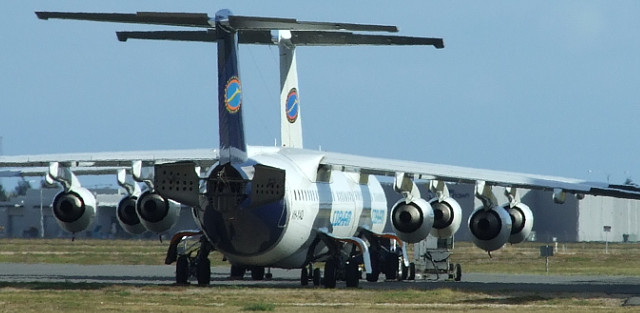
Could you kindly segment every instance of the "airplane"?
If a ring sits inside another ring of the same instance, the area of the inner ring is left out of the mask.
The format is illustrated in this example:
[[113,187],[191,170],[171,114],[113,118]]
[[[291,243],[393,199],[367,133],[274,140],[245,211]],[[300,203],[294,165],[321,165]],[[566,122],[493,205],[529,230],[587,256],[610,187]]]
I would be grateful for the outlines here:
[[[145,207],[168,208],[171,200],[193,207],[194,218],[204,239],[194,260],[168,253],[168,261],[176,261],[177,280],[184,282],[184,273],[195,272],[199,283],[209,284],[208,252],[212,249],[220,251],[231,264],[231,276],[241,277],[248,268],[254,279],[263,279],[265,268],[274,267],[301,269],[300,284],[305,285],[310,281],[333,289],[338,279],[344,279],[348,287],[357,287],[360,278],[359,267],[363,265],[369,281],[377,281],[382,272],[388,279],[406,275],[411,266],[406,255],[406,243],[420,242],[429,234],[442,238],[451,237],[461,225],[461,207],[448,193],[447,183],[471,183],[476,185],[475,195],[483,202],[468,219],[474,243],[488,252],[500,249],[506,242],[519,243],[527,237],[533,227],[533,215],[529,207],[520,201],[518,189],[552,190],[554,199],[561,204],[570,193],[580,198],[587,194],[640,199],[640,189],[566,178],[475,169],[418,162],[376,158],[304,149],[302,143],[301,118],[295,47],[300,45],[379,44],[429,45],[444,48],[443,39],[369,34],[373,32],[396,32],[395,26],[340,23],[306,22],[289,19],[237,16],[226,10],[220,10],[211,18],[207,14],[142,12],[132,14],[96,13],[35,12],[40,19],[54,18],[114,22],[152,24],[203,28],[203,31],[117,32],[119,39],[161,39],[216,42],[218,50],[218,101],[220,149],[188,153],[176,151],[162,155],[134,155],[43,157],[38,164],[48,167],[50,176],[64,185],[61,198],[70,197],[75,201],[54,201],[54,209],[76,218],[62,221],[69,231],[81,228],[91,214],[91,203],[71,170],[73,166],[128,166],[133,162],[132,175],[136,180],[145,182],[154,201],[144,202],[142,194],[136,197],[136,216],[143,220],[148,219],[141,212]],[[238,44],[278,44],[281,56],[281,127],[282,147],[247,147],[244,137],[242,87],[238,65]],[[393,187],[403,198],[388,208],[378,176],[393,177]],[[494,186],[504,186],[510,203],[499,205],[492,190]],[[3,156],[0,162],[2,167],[20,166],[35,158],[16,157],[11,163]],[[416,184],[426,182],[436,197],[424,200]],[[180,239],[197,232],[184,232],[174,236],[170,251]],[[153,166],[153,176],[142,176],[142,166]],[[382,233],[388,218],[395,233]],[[325,262],[323,275],[312,264]],[[138,194],[134,187],[129,187],[132,198]]]

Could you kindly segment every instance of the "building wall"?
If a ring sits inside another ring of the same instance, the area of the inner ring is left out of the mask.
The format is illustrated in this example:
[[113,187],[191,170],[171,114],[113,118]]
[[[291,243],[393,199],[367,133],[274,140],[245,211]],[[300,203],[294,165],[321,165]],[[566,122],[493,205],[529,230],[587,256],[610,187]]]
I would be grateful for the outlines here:
[[[608,241],[619,242],[624,240],[626,236],[622,235],[628,235],[627,240],[635,242],[640,238],[640,201],[620,199],[605,197],[586,196],[580,203],[580,208],[578,216],[578,220],[577,241]],[[611,226],[610,232],[604,232],[604,226]]]

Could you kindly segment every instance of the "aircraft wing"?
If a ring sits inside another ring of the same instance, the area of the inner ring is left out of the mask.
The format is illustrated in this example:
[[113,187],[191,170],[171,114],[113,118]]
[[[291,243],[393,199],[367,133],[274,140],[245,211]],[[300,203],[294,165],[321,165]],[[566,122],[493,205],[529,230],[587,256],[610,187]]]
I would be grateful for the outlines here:
[[348,171],[394,177],[398,172],[412,175],[414,179],[437,180],[456,183],[466,183],[475,184],[481,181],[490,186],[498,186],[568,192],[580,195],[586,194],[634,199],[640,199],[640,188],[626,185],[611,185],[606,183],[592,182],[568,178],[530,174],[489,170],[419,162],[367,157],[336,153],[325,152],[320,164],[336,170]]
[[[112,169],[114,173],[117,168],[125,168],[130,167],[133,161],[142,161],[142,166],[151,166],[157,163],[184,161],[193,161],[198,165],[204,167],[208,167],[214,164],[218,158],[218,149],[191,149],[189,150],[166,150],[144,151],[109,152],[87,153],[52,154],[30,155],[0,156],[0,168],[47,168],[51,162],[56,162],[65,167],[74,168],[74,173],[81,174],[102,174],[101,171]],[[15,172],[17,170],[6,170],[5,173]]]

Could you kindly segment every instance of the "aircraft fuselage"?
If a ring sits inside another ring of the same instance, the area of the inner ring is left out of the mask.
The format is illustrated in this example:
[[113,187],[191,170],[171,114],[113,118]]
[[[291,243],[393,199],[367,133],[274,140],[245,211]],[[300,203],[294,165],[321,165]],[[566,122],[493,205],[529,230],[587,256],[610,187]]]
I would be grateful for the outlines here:
[[[270,266],[288,268],[301,268],[308,262],[309,251],[319,230],[341,237],[351,237],[362,227],[379,233],[383,231],[387,220],[387,202],[381,186],[375,176],[322,169],[319,165],[322,153],[295,149],[281,149],[275,153],[266,153],[255,155],[242,164],[217,164],[210,172],[201,206],[197,211],[196,216],[206,235],[216,248],[224,254],[231,263],[258,266]],[[273,172],[281,171],[283,180],[279,182],[278,175],[266,178],[258,167],[264,167]],[[325,247],[321,243],[314,247],[314,255],[319,255]]]

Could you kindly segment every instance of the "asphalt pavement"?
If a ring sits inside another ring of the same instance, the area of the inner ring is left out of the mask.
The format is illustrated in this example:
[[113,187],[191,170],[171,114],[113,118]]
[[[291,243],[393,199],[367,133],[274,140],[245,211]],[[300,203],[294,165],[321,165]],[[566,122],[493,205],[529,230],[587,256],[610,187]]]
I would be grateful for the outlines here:
[[[636,297],[640,296],[640,277],[610,276],[582,276],[489,274],[481,273],[463,273],[461,282],[455,282],[431,277],[414,281],[386,281],[382,279],[375,283],[361,281],[360,288],[367,289],[428,289],[447,288],[483,292],[500,291],[553,292],[602,293]],[[171,285],[175,283],[175,266],[124,265],[85,265],[63,264],[32,264],[0,263],[0,282],[58,282],[149,285]],[[229,267],[212,267],[212,286],[235,285],[263,287],[288,288],[299,287],[300,270],[272,269],[273,279],[261,281],[252,281],[250,275],[246,275],[244,280],[229,280]],[[344,283],[339,282],[337,288],[344,288]]]

